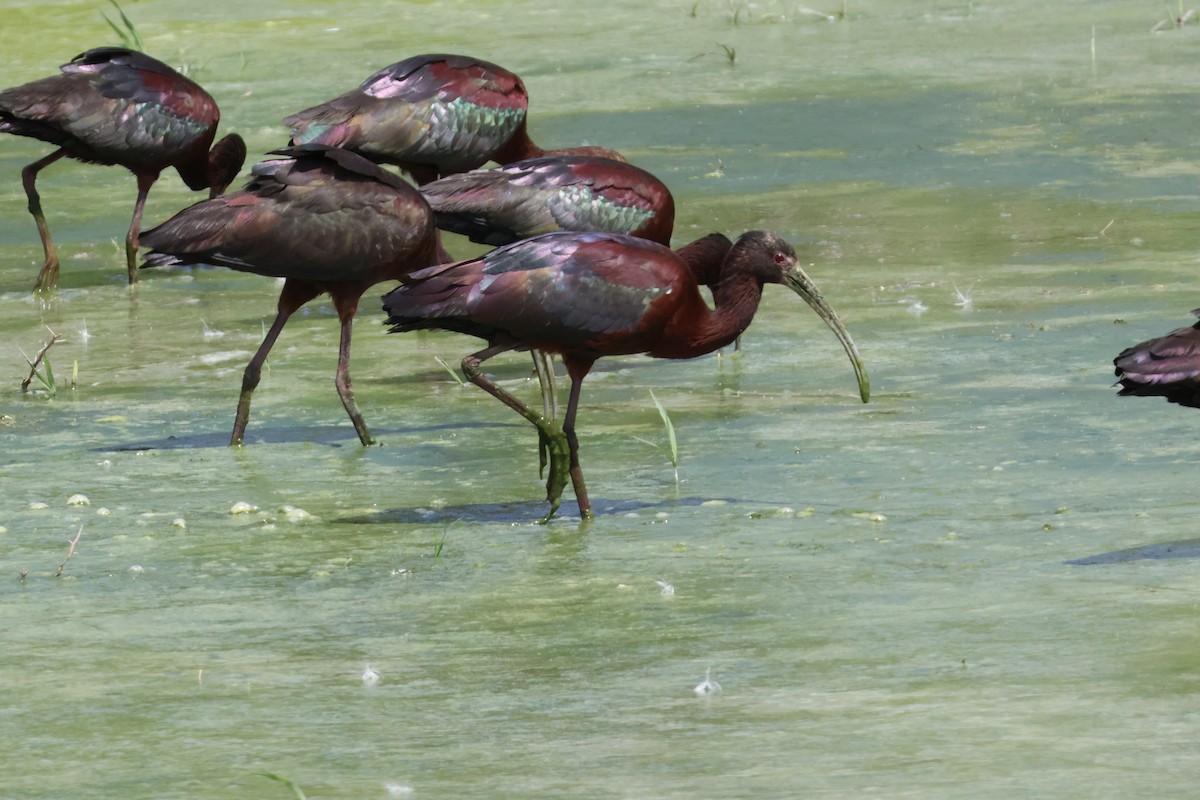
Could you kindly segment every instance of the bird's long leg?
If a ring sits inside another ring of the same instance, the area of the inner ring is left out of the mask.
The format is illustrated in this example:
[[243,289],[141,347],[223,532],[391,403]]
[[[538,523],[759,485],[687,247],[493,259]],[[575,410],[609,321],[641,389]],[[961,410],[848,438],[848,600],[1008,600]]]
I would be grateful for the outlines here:
[[481,364],[495,355],[514,349],[517,344],[501,344],[492,346],[464,358],[461,364],[463,371],[467,378],[525,418],[538,429],[541,439],[547,447],[550,468],[547,483],[547,499],[552,507],[543,521],[548,521],[556,512],[560,504],[562,492],[569,478],[569,446],[564,432],[553,422],[531,409],[510,393],[498,386],[482,372]]
[[293,312],[320,293],[320,290],[310,284],[292,281],[286,281],[279,299],[276,318],[256,353],[245,369],[241,394],[239,400],[235,422],[230,442],[231,446],[242,444],[249,416],[251,397],[260,380],[262,367],[280,332]]
[[362,444],[368,446],[375,443],[358,408],[354,399],[348,367],[353,318],[356,312],[358,297],[348,301],[342,295],[332,298],[341,323],[339,354],[335,385],[344,407],[349,415]]
[[44,249],[44,264],[34,285],[34,291],[52,289],[57,285],[59,274],[59,260],[40,203],[40,196],[35,187],[38,172],[66,155],[65,149],[60,149],[47,156],[26,166],[22,171],[22,179],[28,202],[28,211],[34,217]]
[[158,173],[151,176],[137,174],[138,192],[133,215],[129,229],[127,233],[125,245],[128,275],[128,283],[133,284],[137,282],[137,273],[136,256],[138,248],[141,222],[149,190],[158,178]]
[[[548,352],[534,349],[531,353],[535,373],[538,379],[543,402],[543,412],[546,419],[553,420],[557,419],[558,413],[557,395],[552,357]],[[545,437],[539,435],[539,476],[543,475],[547,462],[547,451],[548,443]]]
[[572,381],[566,413],[561,426],[569,445],[570,475],[582,519],[589,520],[594,518],[578,456],[578,441],[575,430],[575,422],[582,383],[594,362],[563,358]]
[[553,356],[548,352],[534,349],[531,353],[535,371],[537,375],[542,394],[544,412],[548,419],[554,420],[558,418],[558,403],[555,374],[553,364]]

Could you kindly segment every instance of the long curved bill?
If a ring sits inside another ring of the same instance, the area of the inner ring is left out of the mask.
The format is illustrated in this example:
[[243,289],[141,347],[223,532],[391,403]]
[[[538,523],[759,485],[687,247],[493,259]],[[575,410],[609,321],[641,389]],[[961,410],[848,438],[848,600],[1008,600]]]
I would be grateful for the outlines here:
[[826,323],[838,338],[850,359],[859,386],[861,399],[865,403],[869,401],[870,393],[869,379],[859,353],[849,333],[839,318],[823,297],[809,276],[797,265],[784,274],[784,284],[801,296]]

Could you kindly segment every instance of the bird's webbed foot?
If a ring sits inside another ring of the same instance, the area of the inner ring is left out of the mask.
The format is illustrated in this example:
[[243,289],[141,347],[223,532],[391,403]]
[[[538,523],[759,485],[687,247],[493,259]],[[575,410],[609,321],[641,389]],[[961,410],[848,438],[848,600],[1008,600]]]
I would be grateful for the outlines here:
[[547,500],[551,505],[551,509],[542,522],[546,522],[557,512],[564,489],[570,480],[570,456],[567,438],[556,425],[548,426],[544,429],[539,427],[539,451],[543,468],[548,461],[549,471],[546,482]]

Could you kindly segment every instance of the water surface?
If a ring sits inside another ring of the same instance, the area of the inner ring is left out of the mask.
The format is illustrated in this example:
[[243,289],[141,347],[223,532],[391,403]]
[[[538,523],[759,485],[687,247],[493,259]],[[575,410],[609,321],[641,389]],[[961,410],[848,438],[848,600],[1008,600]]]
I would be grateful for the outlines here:
[[[521,72],[533,97],[532,135],[551,146],[602,142],[664,177],[679,202],[678,240],[763,226],[788,236],[863,350],[875,393],[863,406],[838,343],[798,300],[772,287],[741,351],[682,363],[613,358],[588,377],[580,419],[583,460],[599,519],[580,526],[568,493],[561,517],[543,527],[533,431],[496,401],[443,371],[479,344],[447,334],[387,336],[369,297],[357,322],[352,367],[358,400],[382,447],[361,448],[333,390],[337,317],[320,301],[287,326],[256,396],[245,449],[226,448],[242,371],[273,313],[277,283],[220,269],[154,273],[128,291],[120,246],[134,198],[133,178],[119,170],[58,163],[38,181],[64,263],[60,292],[39,300],[28,293],[42,256],[17,176],[46,146],[9,136],[0,148],[0,338],[3,381],[0,532],[0,738],[6,749],[5,793],[15,797],[287,797],[263,772],[286,775],[313,797],[1072,797],[1185,796],[1194,785],[1197,708],[1196,561],[1176,555],[1194,538],[1195,413],[1156,400],[1115,398],[1109,362],[1122,347],[1191,322],[1196,268],[1195,54],[1200,26],[1150,33],[1170,7],[1119,2],[849,2],[849,19],[826,21],[794,3],[425,3],[160,1],[128,4],[151,53],[188,69],[219,98],[226,122],[259,154],[286,141],[282,116],[345,90],[379,67],[420,51],[473,52]],[[9,44],[2,85],[40,78],[83,49],[112,40],[98,3],[0,3]],[[59,393],[20,393],[25,361],[48,338],[47,326],[66,338],[50,351]],[[172,174],[152,192],[146,219],[156,222],[195,199]],[[677,483],[651,389],[671,413],[681,444]],[[532,399],[524,358],[495,365],[504,384]],[[722,692],[694,694],[709,669]]]

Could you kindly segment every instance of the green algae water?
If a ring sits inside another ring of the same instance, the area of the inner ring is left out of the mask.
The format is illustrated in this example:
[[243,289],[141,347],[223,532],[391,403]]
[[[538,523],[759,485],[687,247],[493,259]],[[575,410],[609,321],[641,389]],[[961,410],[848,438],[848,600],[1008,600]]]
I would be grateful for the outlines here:
[[[896,2],[330,2],[141,1],[123,5],[153,55],[185,69],[222,104],[223,128],[246,136],[253,157],[287,142],[282,117],[351,88],[372,71],[417,52],[469,52],[518,71],[531,91],[530,134],[542,145],[605,144],[661,176],[677,196],[677,245],[708,232],[768,228],[786,236],[863,351],[874,394],[863,406],[839,344],[799,299],[771,286],[741,349],[685,363],[608,358],[587,378],[579,420],[582,458],[598,520],[581,526],[568,488],[561,517],[544,526],[534,430],[492,398],[446,373],[479,341],[449,334],[387,336],[372,292],[359,309],[351,369],[359,404],[381,447],[361,448],[334,392],[337,316],[320,300],[291,320],[269,360],[241,450],[226,447],[243,369],[273,316],[278,282],[218,269],[150,272],[133,292],[124,285],[122,242],[136,191],[128,172],[60,161],[38,183],[64,266],[56,295],[30,294],[42,253],[19,176],[49,145],[0,136],[0,724],[6,797],[289,798],[282,775],[314,798],[1080,797],[1188,796],[1197,782],[1197,562],[1149,546],[1195,538],[1196,413],[1155,399],[1116,399],[1110,361],[1121,348],[1190,322],[1197,291],[1196,50],[1200,25],[1168,26],[1172,3],[907,0]],[[108,3],[0,1],[7,45],[0,86],[41,78],[84,49],[113,41]],[[171,172],[150,193],[147,226],[198,200]],[[19,387],[50,331],[56,393]],[[523,355],[494,363],[503,386],[535,399]],[[678,480],[652,392],[668,411],[679,440]],[[1146,558],[1095,556],[1143,546]],[[454,254],[479,250],[450,238]]]

